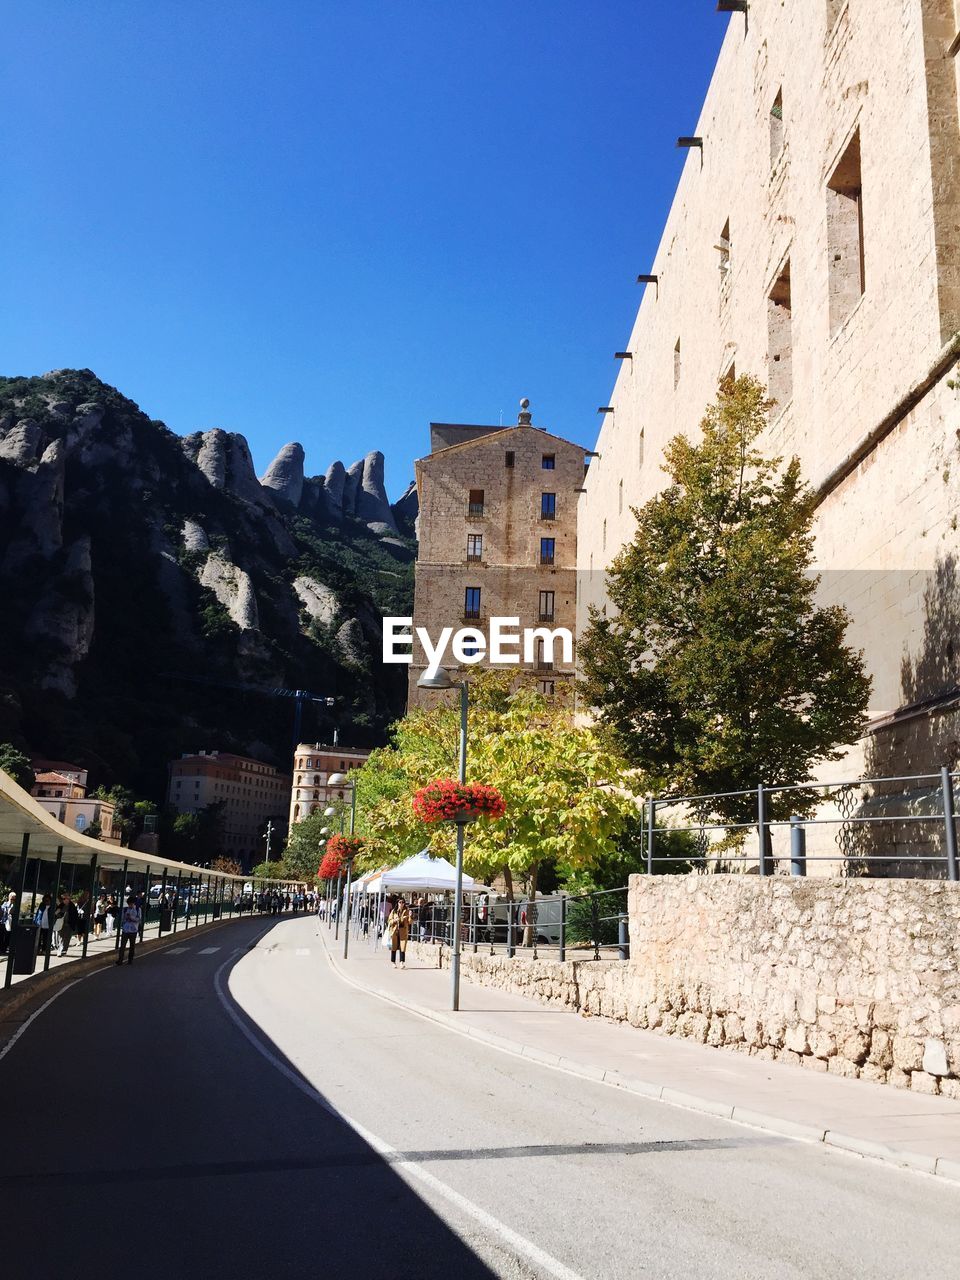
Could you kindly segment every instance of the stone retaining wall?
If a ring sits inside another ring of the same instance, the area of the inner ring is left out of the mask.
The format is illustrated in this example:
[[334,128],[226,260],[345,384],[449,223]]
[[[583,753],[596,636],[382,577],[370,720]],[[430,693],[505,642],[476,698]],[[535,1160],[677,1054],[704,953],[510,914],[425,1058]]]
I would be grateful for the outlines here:
[[[632,877],[630,888],[631,961],[556,960],[463,953],[463,977],[588,1015],[603,1016],[639,1027],[829,1072],[960,1099],[960,885],[931,881],[767,878],[739,875]],[[413,945],[413,953],[447,963],[447,948]]]

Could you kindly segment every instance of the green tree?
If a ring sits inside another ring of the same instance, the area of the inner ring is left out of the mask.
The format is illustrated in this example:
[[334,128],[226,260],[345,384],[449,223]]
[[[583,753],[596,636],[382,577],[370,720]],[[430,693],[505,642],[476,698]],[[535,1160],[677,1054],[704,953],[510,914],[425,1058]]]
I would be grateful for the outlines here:
[[29,791],[35,782],[34,773],[28,757],[8,742],[0,743],[0,768],[8,774],[18,786]]
[[[474,823],[466,831],[465,864],[470,873],[485,879],[502,872],[511,896],[514,877],[522,877],[532,898],[537,892],[541,867],[554,863],[562,875],[598,865],[616,848],[616,836],[636,808],[627,790],[627,770],[623,760],[605,746],[591,728],[573,726],[570,708],[561,700],[548,700],[527,684],[516,688],[514,676],[482,670],[471,677],[468,761],[468,779],[492,784],[503,793],[508,808],[504,819]],[[433,778],[456,775],[460,714],[452,705],[415,710],[394,727],[392,747],[373,754],[358,776],[358,830],[368,839],[370,851],[363,856],[366,869],[429,846],[432,852],[451,856],[456,842],[452,824],[422,825],[413,813],[413,793]]]
[[[751,376],[724,383],[703,419],[698,443],[676,435],[664,450],[669,486],[637,511],[637,534],[615,559],[607,578],[612,617],[594,611],[580,646],[584,701],[594,709],[607,738],[641,773],[651,789],[716,793],[806,782],[816,761],[834,760],[862,734],[870,686],[861,654],[844,644],[848,618],[843,608],[817,606],[811,529],[815,503],[811,489],[802,482],[799,462],[764,457],[755,446],[771,408],[763,387]],[[746,796],[713,801],[714,815],[731,822],[755,816],[755,798]],[[782,817],[813,797],[793,795],[771,799],[771,817]]]
[[272,860],[270,861],[263,861],[252,868],[251,874],[254,878],[261,879],[281,880],[287,878],[283,860]]

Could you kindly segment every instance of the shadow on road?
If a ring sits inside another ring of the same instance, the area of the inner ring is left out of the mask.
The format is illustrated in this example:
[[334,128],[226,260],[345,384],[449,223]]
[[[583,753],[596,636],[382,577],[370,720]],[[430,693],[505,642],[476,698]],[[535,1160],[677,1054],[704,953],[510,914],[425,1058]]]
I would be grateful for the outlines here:
[[[77,1280],[100,1280],[120,1264],[143,1280],[249,1280],[303,1276],[486,1280],[494,1274],[378,1152],[313,1097],[314,1087],[229,997],[226,977],[264,928],[253,921],[220,976],[229,1015],[214,993],[214,977],[224,957],[191,955],[189,965],[159,953],[128,969],[112,969],[75,985],[44,1012],[0,1064],[0,1088],[8,1120],[7,1156],[0,1182],[11,1244],[3,1270],[10,1275],[42,1275],[34,1248],[41,1241],[48,1264]],[[278,1064],[271,1064],[246,1037],[256,1036]]]

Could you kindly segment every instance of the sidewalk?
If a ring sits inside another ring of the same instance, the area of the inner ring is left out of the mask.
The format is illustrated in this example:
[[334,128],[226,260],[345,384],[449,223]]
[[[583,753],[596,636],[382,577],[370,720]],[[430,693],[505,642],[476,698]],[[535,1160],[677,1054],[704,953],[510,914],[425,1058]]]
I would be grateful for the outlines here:
[[390,967],[388,951],[351,936],[348,961],[342,959],[342,938],[334,945],[332,932],[322,925],[319,931],[331,965],[344,980],[485,1043],[526,1058],[667,1103],[683,1106],[793,1137],[817,1142],[960,1182],[960,1101],[928,1096],[868,1082],[815,1073],[796,1066],[770,1062],[555,1009],[506,992],[461,982],[460,1012],[450,1011],[450,974],[412,958],[404,971]]

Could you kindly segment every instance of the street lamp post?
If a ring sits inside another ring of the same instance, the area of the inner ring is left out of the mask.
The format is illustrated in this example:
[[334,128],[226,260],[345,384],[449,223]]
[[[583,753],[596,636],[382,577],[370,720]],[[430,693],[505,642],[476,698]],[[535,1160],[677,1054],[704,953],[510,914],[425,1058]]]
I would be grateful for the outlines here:
[[[461,936],[464,834],[465,822],[458,819],[456,841],[456,879],[453,929],[454,935],[451,962],[451,1007],[454,1012],[459,1009]],[[420,689],[447,690],[459,687],[460,697],[459,781],[462,786],[466,781],[469,694],[467,681],[453,681],[446,669],[440,668],[434,676],[421,675],[417,682]]]
[[[354,836],[356,819],[356,788],[355,783],[350,782],[345,774],[336,772],[329,775],[327,782],[327,787],[340,787],[351,791],[350,827],[349,834]],[[345,901],[346,912],[344,958],[347,957],[348,939],[350,920],[350,913],[349,890],[352,866],[352,859],[346,859],[347,865],[347,895]],[[341,912],[340,898],[341,871],[338,875],[336,924],[335,931],[335,941],[338,940],[340,916]],[[341,810],[340,825],[340,834],[343,835],[344,816]]]

